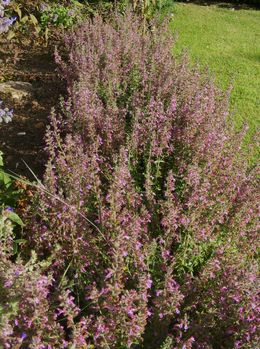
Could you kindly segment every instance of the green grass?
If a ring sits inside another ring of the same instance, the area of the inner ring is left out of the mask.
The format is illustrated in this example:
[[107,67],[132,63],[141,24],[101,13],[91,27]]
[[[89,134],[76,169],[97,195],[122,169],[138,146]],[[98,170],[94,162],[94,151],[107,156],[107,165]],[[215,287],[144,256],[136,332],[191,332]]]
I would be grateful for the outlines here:
[[201,6],[193,4],[186,4],[180,3],[174,5],[173,14],[173,19],[171,23],[172,30],[178,35],[178,39],[174,49],[175,54],[179,54],[184,49],[188,50],[192,63],[198,62],[204,67],[209,67],[211,74],[215,77],[217,82],[222,88],[226,88],[232,84],[233,88],[231,95],[231,108],[234,113],[234,121],[236,126],[240,127],[246,122],[249,126],[249,139],[259,126],[260,94],[260,11],[252,10],[245,10],[233,11],[229,9],[220,8],[216,6]]

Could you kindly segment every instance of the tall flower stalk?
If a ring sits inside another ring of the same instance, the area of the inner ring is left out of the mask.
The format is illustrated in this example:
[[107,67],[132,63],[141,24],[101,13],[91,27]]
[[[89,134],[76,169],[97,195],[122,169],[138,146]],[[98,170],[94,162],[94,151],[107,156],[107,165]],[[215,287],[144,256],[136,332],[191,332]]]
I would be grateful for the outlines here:
[[[21,340],[21,330],[26,334],[25,343],[30,349],[47,345],[54,348],[164,348],[169,344],[171,348],[256,348],[259,337],[256,330],[259,319],[257,312],[257,269],[256,262],[257,210],[259,195],[255,171],[248,169],[240,148],[243,133],[236,134],[229,120],[228,105],[228,93],[221,92],[212,81],[196,69],[190,70],[186,57],[179,63],[172,55],[172,42],[165,25],[143,35],[142,21],[131,13],[121,16],[114,16],[109,23],[96,16],[65,36],[65,51],[56,54],[56,60],[67,83],[69,97],[62,102],[60,114],[53,112],[46,136],[46,146],[49,156],[43,185],[39,186],[34,204],[28,213],[28,227],[25,233],[29,247],[35,251],[40,261],[46,261],[40,274],[39,262],[35,262],[35,277],[28,282],[32,290],[41,279],[43,309],[36,308],[41,320],[28,329],[28,324],[15,326],[16,318],[30,313],[18,311],[5,319],[5,333],[4,342],[7,348]],[[27,295],[29,286],[23,285],[29,305],[34,301],[34,294]],[[15,267],[10,265],[10,274],[15,273]],[[9,287],[16,288],[13,282]]]

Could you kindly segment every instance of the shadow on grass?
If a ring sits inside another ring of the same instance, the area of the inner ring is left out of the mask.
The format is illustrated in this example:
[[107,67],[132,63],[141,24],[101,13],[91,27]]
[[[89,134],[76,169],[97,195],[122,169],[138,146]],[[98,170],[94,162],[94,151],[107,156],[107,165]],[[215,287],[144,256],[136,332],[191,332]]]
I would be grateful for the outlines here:
[[233,10],[260,10],[260,0],[257,4],[257,1],[255,0],[255,3],[246,3],[246,0],[244,3],[220,1],[216,0],[185,0],[175,0],[178,2],[187,3],[191,3],[203,6],[207,6],[214,5],[220,8],[223,8]]
[[253,61],[260,62],[260,54],[249,54],[245,57]]

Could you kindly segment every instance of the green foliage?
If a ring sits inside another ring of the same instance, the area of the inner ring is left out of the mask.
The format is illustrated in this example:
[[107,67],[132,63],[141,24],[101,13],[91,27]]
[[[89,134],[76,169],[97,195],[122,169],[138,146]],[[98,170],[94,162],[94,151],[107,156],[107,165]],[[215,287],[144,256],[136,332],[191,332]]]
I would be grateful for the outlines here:
[[80,19],[81,19],[83,15],[90,12],[88,5],[84,5],[75,0],[69,1],[61,1],[58,3],[53,1],[49,1],[44,3],[41,1],[29,1],[17,0],[11,2],[6,11],[9,15],[14,15],[16,19],[15,23],[8,32],[7,37],[8,40],[14,39],[18,39],[20,42],[25,43],[29,40],[38,43],[42,44],[42,37],[47,42],[51,35],[59,28],[69,28]]
[[123,14],[127,9],[131,7],[135,13],[139,14],[145,22],[149,22],[152,18],[165,15],[166,12],[172,7],[174,0],[121,0],[117,1],[105,0],[92,0],[88,1],[84,0],[86,1],[81,1],[85,7],[88,7],[88,12],[91,13],[100,14],[106,17],[108,15],[114,10],[118,12]]
[[190,234],[186,233],[183,237],[181,243],[179,247],[176,251],[176,272],[180,280],[187,271],[191,275],[196,275],[199,273],[214,254],[214,251],[222,245],[224,238],[219,237],[215,240],[203,242],[203,241],[199,242]]
[[9,31],[7,35],[7,39],[10,40],[14,38],[18,38],[19,34],[23,34],[31,36],[38,36],[41,30],[39,22],[37,18],[37,5],[35,2],[34,7],[28,6],[30,4],[23,3],[23,1],[13,1],[10,5],[9,12],[16,16],[16,22]]
[[26,243],[26,239],[22,239],[16,238],[15,229],[18,226],[23,228],[24,224],[19,216],[15,213],[7,209],[2,208],[2,210],[0,213],[0,242],[2,249],[1,253],[2,252],[3,254],[10,253],[13,255],[17,254],[20,246]]
[[7,13],[16,17],[15,23],[7,34],[7,40],[19,39],[21,43],[25,43],[29,40],[31,42],[42,43],[41,39],[45,38],[46,44],[53,33],[57,34],[57,30],[62,29],[68,29],[88,15],[100,14],[104,17],[109,17],[113,10],[123,13],[130,7],[143,18],[144,25],[144,30],[146,27],[146,22],[150,22],[155,16],[159,16],[163,17],[168,10],[172,7],[173,0],[147,0],[149,1],[139,0],[135,1],[131,0],[121,0],[116,2],[107,0],[103,1],[99,0],[91,1],[79,1],[75,0],[55,2],[50,0],[43,2],[39,0],[35,1],[13,0],[7,8]]
[[79,8],[80,10],[83,6],[76,1],[72,1],[72,6],[65,6],[61,4],[54,4],[50,6],[46,6],[41,15],[40,20],[41,25],[44,29],[50,25],[59,26],[66,28],[70,27],[76,22],[80,15]]
[[152,19],[154,16],[158,14],[159,15],[163,14],[164,15],[172,8],[174,1],[175,0],[148,0],[147,2],[143,1],[144,4],[148,4],[146,6],[145,15],[148,19]]
[[2,249],[2,253],[9,253],[12,248],[12,254],[17,254],[20,245],[24,244],[27,240],[17,238],[15,235],[15,227],[23,228],[24,224],[18,214],[13,211],[13,207],[15,207],[17,201],[23,190],[15,188],[14,182],[10,176],[4,172],[3,167],[3,154],[0,150],[0,243],[3,247]]
[[[23,189],[17,188],[16,189],[15,183],[9,175],[4,171],[3,166],[3,154],[0,150],[0,207],[15,207],[17,201],[19,197],[23,191]],[[17,224],[22,225],[22,223],[19,217],[14,213],[10,213],[9,215],[9,219],[13,221],[13,222]]]
[[173,339],[169,336],[168,336],[160,348],[161,349],[172,349],[174,342],[173,344]]

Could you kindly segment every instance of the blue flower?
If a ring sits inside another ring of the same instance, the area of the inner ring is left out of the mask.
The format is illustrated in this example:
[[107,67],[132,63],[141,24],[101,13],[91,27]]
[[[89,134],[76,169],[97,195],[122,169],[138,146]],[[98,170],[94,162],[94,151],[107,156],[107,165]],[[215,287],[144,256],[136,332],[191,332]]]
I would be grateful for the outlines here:
[[21,339],[23,340],[27,338],[27,334],[23,332],[21,335]]

